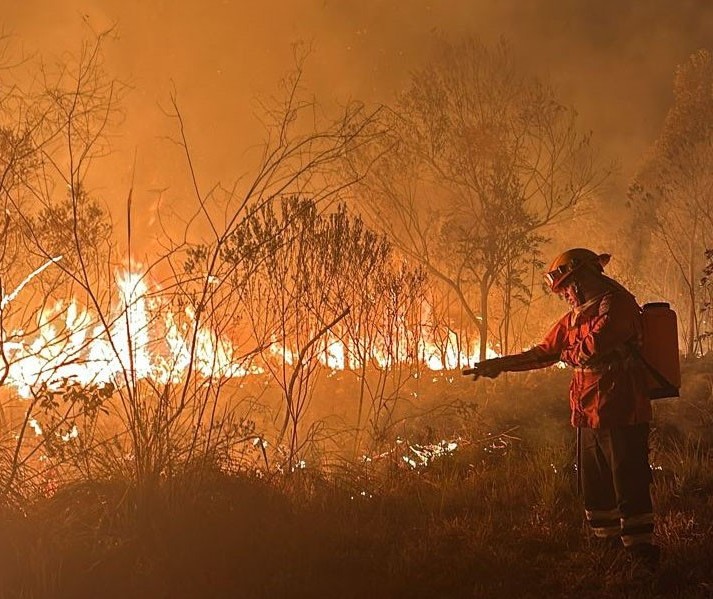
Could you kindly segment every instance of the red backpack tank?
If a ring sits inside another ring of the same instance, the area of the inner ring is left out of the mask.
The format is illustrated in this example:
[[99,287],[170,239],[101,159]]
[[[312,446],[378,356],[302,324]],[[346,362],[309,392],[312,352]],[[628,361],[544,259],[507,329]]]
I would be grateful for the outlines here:
[[678,345],[677,315],[667,302],[646,303],[642,309],[643,333],[643,345],[641,354],[647,370],[647,386],[650,399],[678,397],[681,384],[681,378]]

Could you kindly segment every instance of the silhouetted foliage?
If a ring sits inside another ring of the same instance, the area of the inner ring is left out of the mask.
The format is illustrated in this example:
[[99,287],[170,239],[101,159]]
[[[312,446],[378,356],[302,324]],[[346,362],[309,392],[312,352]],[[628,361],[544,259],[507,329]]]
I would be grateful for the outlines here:
[[471,38],[459,43],[442,42],[431,61],[413,73],[410,87],[398,98],[391,111],[384,115],[382,141],[358,155],[372,167],[362,186],[370,201],[364,206],[404,253],[423,264],[432,276],[450,288],[480,333],[480,359],[484,358],[493,327],[491,300],[495,289],[502,295],[501,342],[506,347],[513,338],[512,308],[519,295],[527,300],[532,286],[524,276],[540,261],[539,250],[547,235],[547,227],[555,223],[579,201],[595,192],[608,173],[597,162],[590,135],[578,132],[575,112],[559,103],[552,88],[520,71],[504,41],[491,48]]
[[650,259],[641,261],[649,268],[655,268],[664,296],[675,298],[674,303],[685,316],[681,321],[686,355],[692,355],[700,351],[699,292],[699,281],[704,265],[704,253],[710,242],[710,232],[713,228],[713,58],[708,50],[699,50],[678,67],[674,79],[674,98],[651,156],[638,172],[629,189],[629,196],[639,217],[637,227],[644,223],[642,243],[638,244],[638,251]]

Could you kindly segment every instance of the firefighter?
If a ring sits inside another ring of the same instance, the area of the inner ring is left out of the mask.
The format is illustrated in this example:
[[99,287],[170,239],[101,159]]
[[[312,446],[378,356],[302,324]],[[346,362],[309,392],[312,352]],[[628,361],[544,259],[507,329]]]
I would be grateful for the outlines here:
[[561,361],[573,368],[570,390],[571,422],[578,432],[578,465],[587,521],[595,537],[607,545],[623,545],[629,554],[652,570],[659,564],[659,547],[653,544],[654,522],[650,490],[651,472],[648,460],[648,437],[652,410],[646,387],[646,373],[639,353],[642,337],[641,310],[631,293],[603,272],[611,256],[576,247],[565,252],[553,261],[544,277],[551,290],[567,301],[571,309],[555,325],[540,344],[525,352],[483,361],[463,373],[493,378],[505,371],[522,371],[545,367]]

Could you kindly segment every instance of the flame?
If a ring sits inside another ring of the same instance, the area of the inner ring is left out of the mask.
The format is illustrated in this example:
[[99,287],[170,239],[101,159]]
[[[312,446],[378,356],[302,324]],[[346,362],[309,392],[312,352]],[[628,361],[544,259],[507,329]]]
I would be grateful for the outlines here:
[[324,351],[320,356],[320,361],[322,365],[333,370],[345,370],[347,363],[347,351],[344,344],[341,340],[328,336],[325,345]]
[[67,378],[84,384],[119,383],[126,372],[134,380],[150,378],[160,383],[180,381],[191,363],[190,336],[195,331],[193,366],[202,376],[243,376],[249,372],[235,363],[234,346],[202,325],[193,332],[196,317],[187,309],[182,319],[157,301],[158,312],[148,299],[149,288],[144,273],[125,272],[117,274],[116,279],[120,300],[115,317],[103,322],[72,299],[67,305],[60,302],[48,309],[40,310],[36,317],[38,332],[33,339],[27,339],[22,331],[14,331],[10,337],[20,340],[4,344],[9,364],[6,382],[14,387],[22,398],[32,397],[32,389],[42,384],[55,389]]
[[[173,311],[158,289],[150,289],[146,273],[127,271],[115,275],[119,298],[110,318],[103,320],[73,299],[39,311],[36,316],[37,332],[33,338],[27,338],[23,331],[14,331],[3,345],[9,362],[6,382],[14,387],[21,397],[28,398],[39,384],[58,389],[66,379],[86,384],[110,383],[121,385],[125,376],[135,381],[149,378],[159,383],[180,382],[191,367],[202,377],[241,377],[266,371],[258,365],[244,366],[239,362],[240,350],[232,340],[205,326],[197,326],[195,315],[189,307],[181,311]],[[324,368],[334,370],[357,369],[364,359],[383,369],[399,363],[420,363],[432,371],[451,370],[479,361],[478,343],[464,349],[455,330],[447,329],[440,343],[423,332],[418,339],[402,320],[395,327],[377,338],[353,339],[335,330],[327,333],[318,350],[317,358]],[[274,339],[267,352],[273,359],[293,367],[299,355],[297,351]],[[23,285],[49,265],[55,259],[23,280]],[[4,306],[15,298],[19,290],[3,298]],[[488,357],[497,356],[495,352],[488,348]]]

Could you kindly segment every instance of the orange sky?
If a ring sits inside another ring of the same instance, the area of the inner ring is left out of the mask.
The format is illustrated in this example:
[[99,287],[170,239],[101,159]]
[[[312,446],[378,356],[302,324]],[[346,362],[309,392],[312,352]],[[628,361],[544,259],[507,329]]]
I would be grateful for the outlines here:
[[135,152],[137,156],[135,206],[148,207],[155,203],[158,189],[168,189],[163,197],[179,210],[188,188],[182,156],[166,138],[175,132],[174,123],[164,115],[172,85],[176,88],[203,185],[207,187],[220,180],[227,184],[243,173],[245,151],[260,140],[260,129],[254,116],[256,96],[272,94],[280,77],[290,68],[291,43],[303,39],[314,46],[307,68],[307,86],[325,101],[343,100],[388,101],[408,80],[409,71],[423,59],[435,34],[456,37],[470,32],[486,40],[507,37],[522,60],[541,73],[549,74],[565,103],[573,103],[603,149],[622,160],[625,177],[630,175],[641,154],[654,139],[668,103],[674,66],[696,48],[713,44],[713,9],[696,8],[706,3],[683,0],[394,0],[0,0],[0,23],[27,54],[38,53],[50,60],[67,52],[76,53],[89,28],[99,31],[114,25],[116,36],[105,45],[108,71],[132,87],[124,102],[126,118],[113,142],[114,153],[100,164],[92,187],[111,206],[121,205],[126,199]]

